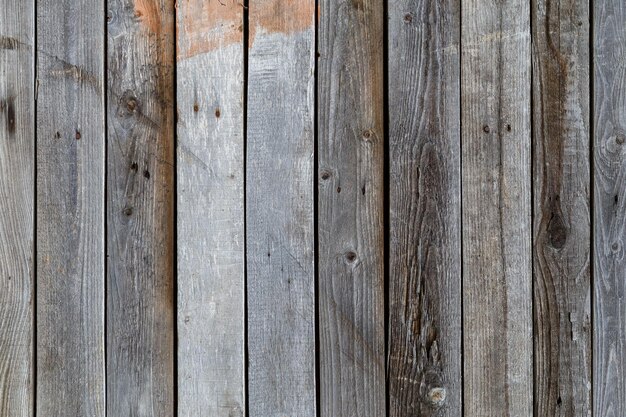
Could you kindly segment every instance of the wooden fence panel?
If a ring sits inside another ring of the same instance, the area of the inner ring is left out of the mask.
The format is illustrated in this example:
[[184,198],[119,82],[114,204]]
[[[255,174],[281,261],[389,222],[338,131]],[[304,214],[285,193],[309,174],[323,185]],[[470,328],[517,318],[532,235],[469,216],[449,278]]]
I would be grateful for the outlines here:
[[107,256],[107,415],[112,416],[172,416],[174,412],[174,243],[174,29],[174,0],[109,0],[107,21],[108,35],[108,67]]
[[342,2],[323,0],[319,3],[318,118],[318,146],[319,194],[318,198],[319,264],[319,303],[320,405],[322,417],[347,416],[377,417],[385,414],[385,398],[384,213],[384,42],[384,0]]
[[593,377],[593,404],[595,416],[626,416],[626,219],[626,15],[626,3],[620,0],[592,2],[593,12],[593,56],[594,158],[594,210],[594,264]]
[[461,373],[461,274],[460,123],[460,0],[447,0],[441,2],[404,0],[389,3],[389,147],[390,226],[389,293],[389,394],[390,416],[462,416],[461,397],[462,382]]
[[315,39],[314,20],[315,2],[311,0],[258,0],[249,2],[249,41],[246,194],[247,242],[248,341],[249,363],[249,417],[281,416],[316,417],[315,353],[315,325],[314,202],[313,198],[314,148],[314,52]]
[[0,321],[0,416],[29,417],[33,415],[33,350],[34,202],[34,49],[34,2],[22,0],[0,0]]
[[104,114],[104,2],[97,0],[37,0],[37,7],[37,143],[37,233],[37,349],[36,416],[82,416],[103,417],[105,413],[104,284],[104,161],[105,157]]
[[589,91],[589,14],[587,1],[569,0],[554,2],[547,0],[535,0],[532,5],[533,51],[533,126],[534,242],[533,246],[534,266],[534,356],[535,365],[534,396],[536,416],[588,416],[591,412],[590,248]]
[[519,417],[531,416],[533,412],[532,385],[533,364],[531,292],[531,229],[530,90],[530,7],[527,1],[463,0],[462,5],[462,122],[463,260],[464,411],[466,415],[475,417],[509,415]]
[[244,213],[244,102],[243,6],[235,0],[217,1],[194,0],[179,3],[177,10],[177,51],[178,139],[177,148],[178,274],[178,416],[208,416],[241,417],[245,415],[244,313],[244,250],[245,246]]

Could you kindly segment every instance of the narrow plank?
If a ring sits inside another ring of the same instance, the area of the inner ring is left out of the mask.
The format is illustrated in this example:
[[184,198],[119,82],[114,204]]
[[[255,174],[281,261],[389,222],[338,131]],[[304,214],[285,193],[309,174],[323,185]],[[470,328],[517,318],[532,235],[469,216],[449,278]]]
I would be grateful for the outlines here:
[[240,417],[245,416],[244,315],[244,256],[245,240],[244,219],[243,60],[243,6],[236,0],[217,1],[191,0],[179,3],[177,10],[177,61],[178,133],[177,156],[178,282],[178,416],[207,416]]
[[29,417],[33,415],[33,320],[34,220],[34,52],[34,2],[21,0],[0,0],[0,416]]
[[460,127],[460,1],[403,0],[389,3],[389,76],[390,215],[389,332],[389,413],[390,417],[417,416],[462,416],[461,400],[462,382],[461,373],[461,274]]
[[104,176],[105,141],[104,132],[104,31],[100,29],[104,21],[104,3],[100,0],[37,0],[37,75],[38,79],[36,143],[37,165],[37,349],[37,363],[36,416],[82,416],[103,417],[105,413],[104,278]]
[[339,416],[381,417],[386,413],[385,373],[384,236],[384,100],[383,52],[384,0],[339,1],[321,0],[319,4],[318,67],[318,156],[319,188],[318,209],[319,251],[319,302],[320,408],[322,417]]
[[533,357],[531,291],[531,193],[530,150],[531,146],[530,117],[530,7],[527,1],[469,0],[462,2],[462,62],[461,75],[462,121],[463,261],[464,413],[470,416],[531,416],[533,412],[532,381]]
[[579,0],[534,0],[532,4],[533,52],[533,92],[534,228],[533,232],[534,282],[534,416],[591,416],[591,381],[590,230],[589,75],[589,17],[588,2]]
[[314,170],[314,88],[315,2],[311,0],[260,0],[249,2],[249,34],[246,178],[248,333],[248,363],[249,417],[282,416],[316,417],[315,353],[315,295],[313,174]]
[[174,412],[174,307],[173,297],[174,257],[174,59],[174,0],[108,0],[108,80],[107,244],[107,414],[111,416],[172,416]]
[[626,3],[619,0],[593,2],[593,17],[594,143],[594,213],[593,222],[594,238],[593,365],[593,414],[597,416],[617,417],[626,415],[626,298],[626,200],[626,74]]

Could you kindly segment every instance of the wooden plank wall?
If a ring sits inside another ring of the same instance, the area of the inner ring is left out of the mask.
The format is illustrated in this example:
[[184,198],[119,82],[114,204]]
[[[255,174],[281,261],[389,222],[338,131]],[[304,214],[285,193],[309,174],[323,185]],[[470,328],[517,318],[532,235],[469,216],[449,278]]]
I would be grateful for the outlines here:
[[34,124],[34,88],[35,40],[34,3],[20,0],[0,0],[0,399],[0,416],[9,415],[17,417],[30,417],[34,415],[33,346],[33,326],[34,276],[34,165],[35,161]]
[[619,417],[626,416],[626,192],[626,81],[626,6],[622,0],[508,0],[0,0],[0,416],[283,417],[516,416]]
[[36,83],[36,274],[36,415],[105,416],[105,233],[105,145],[104,10],[104,2],[99,0],[39,0],[36,12],[37,50]]
[[107,81],[107,275],[107,415],[130,415],[168,416],[174,414],[174,257],[174,83],[175,12],[173,0],[138,1],[109,0],[107,4]]
[[384,131],[383,22],[384,3],[380,0],[342,2],[323,0],[319,3],[318,66],[318,191],[319,275],[319,330],[320,408],[322,417],[358,415],[372,417],[385,415],[384,250]]

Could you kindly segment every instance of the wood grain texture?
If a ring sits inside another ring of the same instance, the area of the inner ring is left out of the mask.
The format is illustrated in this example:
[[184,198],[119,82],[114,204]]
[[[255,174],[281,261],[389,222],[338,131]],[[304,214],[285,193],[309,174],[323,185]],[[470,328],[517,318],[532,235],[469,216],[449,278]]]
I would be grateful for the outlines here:
[[34,1],[0,0],[0,416],[29,417],[33,415],[33,346],[34,192]]
[[471,417],[504,416],[524,417],[533,415],[532,378],[533,360],[531,290],[531,252],[530,91],[530,7],[527,1],[467,0],[462,2],[462,122],[463,265],[464,413]]
[[383,0],[323,0],[319,2],[318,67],[318,165],[319,175],[318,216],[319,244],[319,324],[320,409],[322,417],[385,416],[384,247],[384,109],[383,42],[384,4]]
[[107,414],[111,416],[172,416],[174,412],[174,338],[173,289],[174,267],[174,74],[174,1],[168,0],[109,0],[108,5],[108,91],[107,238]]
[[37,0],[37,75],[38,79],[37,110],[37,233],[37,381],[36,416],[103,417],[105,412],[104,285],[104,156],[104,30],[104,3],[99,0]]
[[461,397],[461,321],[461,271],[460,130],[460,1],[403,0],[389,3],[389,141],[390,199],[389,348],[389,412],[392,417],[417,416],[462,416]]
[[534,358],[535,362],[534,399],[534,416],[591,416],[591,368],[590,243],[589,92],[589,19],[588,2],[576,0],[534,0],[532,4],[533,67],[534,215],[533,248],[534,264]]
[[[245,240],[244,219],[243,60],[243,7],[237,0],[195,0],[180,2],[177,9],[178,56],[177,60],[178,134],[177,154],[178,272],[178,416],[241,417],[245,415],[244,316],[244,256]],[[205,38],[211,38],[212,45],[203,45]]]
[[[249,370],[248,368],[249,417],[283,416],[316,417],[315,353],[315,297],[313,172],[314,168],[314,40],[314,0],[258,0],[249,3],[250,44],[248,68],[247,167],[246,181],[248,330]],[[294,22],[304,22],[299,26],[294,26]]]
[[619,0],[593,2],[594,100],[594,219],[594,273],[593,398],[593,414],[597,416],[616,417],[626,415],[626,279],[626,93],[626,4]]

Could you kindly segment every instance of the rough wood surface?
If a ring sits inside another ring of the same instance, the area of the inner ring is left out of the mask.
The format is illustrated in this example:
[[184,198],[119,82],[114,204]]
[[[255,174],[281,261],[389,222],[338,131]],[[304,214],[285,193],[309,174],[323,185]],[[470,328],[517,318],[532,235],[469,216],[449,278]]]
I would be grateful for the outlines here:
[[113,416],[172,416],[174,412],[174,355],[173,290],[174,268],[174,77],[174,0],[109,0],[108,5],[108,115],[107,216],[107,414]]
[[533,57],[534,223],[534,355],[535,365],[534,396],[536,416],[588,416],[591,412],[590,244],[589,95],[589,23],[588,2],[577,0],[534,0],[532,4]]
[[319,260],[319,326],[320,408],[322,417],[379,417],[385,415],[384,248],[384,105],[383,44],[384,2],[380,0],[342,1],[323,0],[319,2],[318,67],[318,151],[319,191],[318,200]]
[[244,254],[245,240],[244,217],[243,62],[243,7],[238,0],[194,0],[180,2],[177,9],[178,139],[177,151],[178,289],[178,416],[241,417],[245,415],[244,318]]
[[314,0],[258,0],[249,3],[250,38],[248,92],[246,202],[247,236],[248,356],[249,417],[283,416],[316,417],[315,352],[315,302],[313,167],[314,159]]
[[626,15],[626,3],[620,0],[593,2],[594,100],[594,237],[594,271],[593,402],[595,416],[617,417],[626,415],[626,220]]
[[14,0],[0,0],[0,416],[29,417],[33,415],[33,342],[34,198],[34,1]]
[[460,2],[456,0],[439,1],[427,0],[404,0],[389,3],[389,84],[390,176],[389,343],[389,412],[392,417],[417,416],[461,416],[461,269],[460,130]]
[[530,86],[530,6],[525,0],[464,0],[462,4],[462,122],[463,263],[464,413],[473,417],[503,416],[525,417],[533,414],[532,380],[533,359],[531,292],[531,257]]
[[38,0],[37,7],[37,147],[37,349],[36,416],[104,417],[105,413],[104,282],[104,143],[104,30],[104,3],[99,0]]

